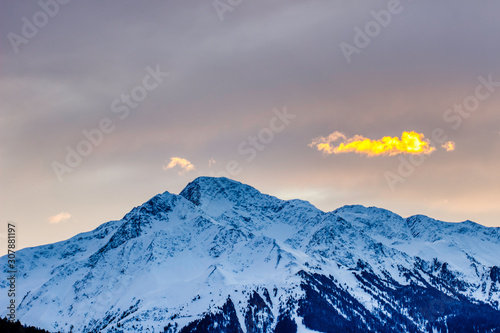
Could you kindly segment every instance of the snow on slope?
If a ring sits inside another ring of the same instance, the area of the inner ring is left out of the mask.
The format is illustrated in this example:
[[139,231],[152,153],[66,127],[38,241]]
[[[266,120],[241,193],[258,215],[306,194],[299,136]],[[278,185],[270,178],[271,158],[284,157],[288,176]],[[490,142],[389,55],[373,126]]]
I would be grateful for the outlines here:
[[[438,221],[424,216],[415,216],[405,219],[389,211],[373,207],[348,206],[326,213],[301,200],[284,201],[261,193],[252,187],[224,178],[201,177],[190,183],[178,196],[165,192],[135,208],[121,220],[109,222],[92,231],[55,244],[25,249],[18,252],[20,274],[19,279],[18,316],[24,323],[62,332],[167,331],[200,332],[205,330],[263,332],[321,329],[326,330],[333,324],[316,320],[308,308],[317,308],[330,315],[337,329],[349,325],[375,331],[384,325],[399,330],[419,330],[451,324],[445,315],[429,315],[425,309],[414,309],[398,298],[410,288],[422,287],[417,292],[443,293],[437,298],[443,308],[456,301],[471,307],[481,303],[494,313],[499,310],[500,290],[500,233],[499,228],[487,228],[469,221],[457,224]],[[0,264],[5,267],[6,257],[1,257]],[[1,281],[0,289],[6,289],[6,281]],[[0,315],[5,316],[6,310],[1,308]]]

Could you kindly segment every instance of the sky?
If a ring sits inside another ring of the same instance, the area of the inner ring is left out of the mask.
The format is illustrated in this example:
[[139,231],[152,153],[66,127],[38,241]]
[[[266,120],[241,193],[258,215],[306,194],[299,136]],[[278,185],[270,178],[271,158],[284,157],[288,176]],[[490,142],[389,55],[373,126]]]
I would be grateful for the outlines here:
[[301,198],[328,212],[349,203],[386,208],[404,217],[419,214],[450,222],[469,220],[488,226],[500,227],[500,42],[499,1],[420,1],[176,0],[151,1],[101,0],[4,0],[0,6],[0,189],[1,241],[5,245],[7,222],[16,224],[18,248],[56,242],[94,228],[107,221],[120,219],[132,208],[165,191],[178,193],[197,176],[227,176],[283,199]]

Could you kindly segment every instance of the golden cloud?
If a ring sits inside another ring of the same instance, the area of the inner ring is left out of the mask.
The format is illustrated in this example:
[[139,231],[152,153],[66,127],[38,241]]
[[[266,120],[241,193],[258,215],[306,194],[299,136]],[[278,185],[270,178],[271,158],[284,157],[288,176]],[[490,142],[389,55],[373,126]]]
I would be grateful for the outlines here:
[[346,153],[354,153],[363,154],[369,156],[391,156],[401,154],[430,154],[435,150],[425,138],[423,134],[412,131],[402,133],[401,138],[386,136],[377,140],[373,140],[360,135],[356,135],[352,138],[348,138],[341,132],[336,131],[325,137],[319,137],[313,140],[309,146],[321,151],[326,155]]
[[178,166],[182,169],[181,170],[178,174],[183,174],[187,172],[195,169],[194,165],[189,161],[186,159],[178,157],[172,157],[167,165],[162,166],[163,170],[167,170],[175,167]]

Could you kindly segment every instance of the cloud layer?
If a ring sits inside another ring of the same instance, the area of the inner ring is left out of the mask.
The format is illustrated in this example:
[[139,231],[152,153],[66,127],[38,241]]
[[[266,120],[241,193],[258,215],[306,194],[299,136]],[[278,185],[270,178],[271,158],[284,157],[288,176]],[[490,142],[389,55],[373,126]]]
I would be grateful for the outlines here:
[[[328,211],[347,203],[381,206],[403,215],[421,213],[441,219],[459,221],[468,219],[499,227],[500,152],[500,81],[499,60],[500,2],[492,0],[473,2],[400,1],[404,9],[365,46],[348,64],[340,46],[344,42],[355,45],[358,34],[374,18],[370,13],[387,9],[388,0],[361,1],[287,0],[248,0],[226,12],[222,23],[211,1],[162,1],[108,0],[97,6],[87,1],[73,1],[59,8],[59,12],[15,53],[7,35],[11,32],[22,35],[25,16],[30,21],[41,8],[38,1],[6,1],[0,11],[0,198],[4,220],[21,221],[31,232],[22,234],[25,246],[54,242],[97,227],[100,223],[123,216],[127,209],[159,193],[180,191],[191,178],[227,170],[226,166],[239,162],[243,169],[236,179],[271,194],[316,193],[306,198]],[[429,155],[402,154],[385,158],[363,158],[354,152],[322,158],[317,146],[309,147],[310,139],[336,130],[348,134],[327,143],[331,152],[357,134],[374,142],[387,135],[401,139],[402,130],[414,130],[432,141],[437,151]],[[88,139],[82,131],[94,133],[104,118],[110,118],[116,126],[60,184],[50,163],[67,159],[68,146],[76,149],[79,143]],[[249,163],[237,148],[269,124],[273,109],[285,107],[297,117],[269,144],[259,148],[257,157]],[[387,171],[397,173],[401,159],[426,160],[392,193],[383,174]],[[139,104],[133,101],[139,99],[146,66],[157,67],[171,74]],[[60,211],[60,206],[79,219],[79,223],[59,223],[56,232],[48,229],[46,218]],[[122,120],[112,107],[115,99],[128,99],[130,115]],[[180,163],[164,172],[172,156],[187,157],[195,169],[187,172]],[[481,97],[474,105],[479,75],[492,82],[480,89]],[[443,142],[456,141],[456,150],[447,154]],[[444,141],[434,141],[433,131],[440,127]]]

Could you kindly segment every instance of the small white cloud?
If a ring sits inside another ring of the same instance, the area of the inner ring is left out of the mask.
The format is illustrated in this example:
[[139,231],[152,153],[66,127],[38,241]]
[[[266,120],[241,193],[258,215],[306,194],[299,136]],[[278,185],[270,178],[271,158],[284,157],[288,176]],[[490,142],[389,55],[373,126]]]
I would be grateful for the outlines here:
[[50,224],[57,224],[65,221],[69,219],[72,215],[70,213],[64,212],[59,213],[59,214],[49,217],[48,220]]
[[208,166],[211,167],[211,166],[216,164],[216,163],[215,159],[211,158],[209,161],[209,162]]
[[175,167],[178,166],[182,169],[179,173],[181,175],[187,172],[195,169],[194,165],[189,161],[186,159],[178,157],[172,157],[167,165],[162,166],[163,170],[167,170]]
[[449,141],[445,143],[442,146],[446,151],[451,152],[449,151],[454,151],[456,147],[456,143],[452,141]]

